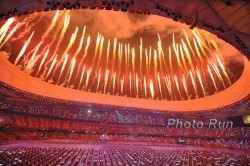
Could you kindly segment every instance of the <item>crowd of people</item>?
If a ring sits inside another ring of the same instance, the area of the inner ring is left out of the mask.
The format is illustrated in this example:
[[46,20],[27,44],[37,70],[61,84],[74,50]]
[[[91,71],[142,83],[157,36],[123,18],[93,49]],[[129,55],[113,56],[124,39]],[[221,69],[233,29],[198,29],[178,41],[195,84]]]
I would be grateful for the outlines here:
[[[171,147],[186,147],[186,145],[182,144],[176,144],[175,139],[170,139],[152,138],[140,137],[142,138],[136,137],[131,138],[129,139],[125,137],[127,136],[118,136],[115,138],[111,138],[114,140],[86,140],[86,138],[84,139],[51,139],[43,141],[46,143],[59,144],[73,144],[92,145],[122,145],[143,146],[152,146]],[[151,142],[154,141],[156,142]]]
[[188,144],[196,146],[210,147],[219,148],[223,148],[237,150],[243,150],[250,151],[250,143],[248,139],[226,139],[222,138],[214,139],[202,139],[196,138],[198,139],[188,139]]
[[84,109],[80,108],[80,109],[70,107],[70,109],[68,108],[61,108],[49,106],[33,105],[22,105],[18,103],[14,104],[14,103],[3,103],[0,105],[0,109],[17,113],[30,114],[34,115],[38,115],[56,118],[67,119],[72,119],[76,120],[89,121],[100,122],[100,121],[108,123],[138,124],[161,125],[166,125],[166,115],[163,117],[158,114],[144,114],[144,115],[133,113],[130,111],[122,111],[118,112],[117,110],[115,111],[104,110],[100,111],[89,109]]
[[[108,136],[107,135],[108,139],[102,139],[100,135],[87,135],[79,137],[76,136],[72,138],[72,136],[67,136],[61,139],[57,139],[59,138],[51,134],[46,141],[48,143],[68,143],[89,144],[117,144],[136,145],[157,146],[185,146],[189,145],[190,146],[204,147],[211,148],[209,147],[224,149],[238,150],[250,152],[250,144],[248,140],[226,139],[221,138],[215,139],[211,139],[189,138],[182,138],[182,140],[185,140],[185,143],[179,144],[178,141],[179,138],[177,137],[170,138],[166,137],[156,137],[142,136],[120,135]],[[69,138],[70,139],[65,139],[65,138]]]
[[[18,102],[6,99],[5,93],[0,93],[0,129],[5,129],[0,131],[0,144],[4,144],[18,140],[42,140],[48,143],[83,144],[128,145],[143,145],[164,146],[198,146],[250,151],[250,127],[216,128],[212,128],[208,127],[209,121],[203,119],[204,127],[200,128],[177,128],[174,126],[168,127],[168,119],[173,118],[177,118],[184,122],[192,121],[188,119],[183,120],[182,117],[186,117],[184,113],[160,112],[156,110],[141,110],[134,108],[124,108],[117,106],[105,106],[96,104],[82,103],[71,101],[64,101],[45,97],[21,91],[0,82],[0,88],[16,97],[20,97]],[[82,163],[85,165],[92,164],[99,161],[100,165],[122,165],[126,164],[139,165],[149,165],[153,163],[166,164],[172,165],[180,163],[190,165],[190,162],[202,165],[211,163],[210,160],[202,159],[212,154],[205,152],[200,158],[195,156],[202,152],[177,152],[172,154],[178,154],[185,158],[175,158],[176,162],[169,160],[165,163],[159,159],[155,158],[151,160],[143,160],[144,155],[141,151],[132,153],[136,156],[142,155],[142,159],[137,161],[134,157],[129,160],[125,160],[113,161],[111,156],[110,160],[102,159],[84,159],[77,156],[64,160],[55,160],[55,164],[70,163]],[[0,158],[3,157],[2,163],[14,163],[18,165],[44,162],[43,158],[36,160],[37,159],[28,160],[28,158],[21,159],[16,157],[4,160],[7,153],[16,154],[19,149],[13,149],[17,152],[13,153],[8,151],[0,151]],[[209,115],[215,113],[225,113],[235,111],[244,107],[248,107],[248,101],[245,99],[228,107],[215,110],[209,110],[203,114]],[[218,165],[227,161],[236,163],[232,156],[227,159],[224,158],[218,161]],[[35,148],[25,149],[27,155],[35,153],[37,149]],[[168,151],[163,154],[159,154],[159,156],[170,153]],[[246,159],[239,160],[244,163]],[[54,160],[48,160],[50,164]],[[194,115],[197,113],[192,113],[188,115]],[[179,139],[183,141],[180,145]],[[60,151],[60,149],[55,149],[55,151]],[[157,156],[158,152],[151,152],[156,154]],[[80,152],[85,153],[84,149]],[[29,102],[29,98],[32,103]]]
[[[61,119],[70,120],[94,122],[108,123],[127,124],[140,125],[163,126],[167,126],[170,119],[177,119],[177,118],[181,121],[189,121],[191,124],[193,119],[192,118],[183,120],[184,117],[177,115],[171,115],[161,112],[135,112],[128,110],[120,111],[122,110],[108,110],[104,109],[96,110],[78,107],[62,107],[58,106],[27,104],[13,102],[13,103],[6,102],[2,102],[0,106],[0,112],[6,112],[16,114],[29,115],[33,115],[41,117],[45,117],[57,119]],[[208,127],[209,123],[209,120],[203,120],[204,127]]]
[[127,125],[116,123],[101,123],[80,121],[68,120],[54,119],[38,117],[31,116],[15,115],[11,115],[7,114],[3,115],[0,114],[0,118],[2,119],[0,126],[7,126],[10,128],[21,128],[51,130],[59,130],[80,132],[91,133],[98,133],[117,134],[140,135],[156,136],[181,137],[198,138],[196,137],[203,138],[222,138],[229,139],[227,138],[244,139],[250,139],[250,127],[244,127],[222,128],[224,129],[216,128],[211,128],[207,127],[201,128],[177,128],[173,126],[172,127],[164,126],[137,125],[133,124]]
[[[26,114],[31,114],[44,116],[48,116],[58,118],[70,119],[92,121],[103,121],[113,123],[142,124],[155,125],[166,125],[166,119],[172,117],[180,117],[186,114],[182,112],[174,112],[170,110],[162,112],[157,110],[146,110],[135,108],[126,108],[118,106],[111,106],[87,103],[84,103],[72,101],[65,101],[63,100],[50,98],[26,92],[15,88],[0,82],[0,88],[17,97],[24,98],[25,101],[31,99],[34,103],[31,105],[26,103],[5,102],[4,98],[4,94],[0,94],[0,99],[3,100],[0,106],[1,110],[11,111]],[[231,112],[235,112],[239,109],[250,106],[248,102],[250,95],[245,98],[235,103],[222,108],[220,108],[213,110],[208,110],[202,113],[198,112],[189,113],[189,115],[194,115],[198,114],[203,115],[210,115],[215,113],[217,114]],[[47,104],[39,104],[43,102]],[[37,104],[34,102],[37,101]]]
[[213,165],[217,166],[222,165],[248,165],[250,162],[250,158],[245,155],[233,154],[219,151],[201,150],[169,150],[146,149],[142,148],[131,149],[125,148],[111,148],[107,147],[103,148],[71,148],[49,147],[12,147],[10,148],[0,149],[0,163],[3,165],[93,165],[108,166],[115,165],[113,166],[134,165],[142,166],[145,165],[164,165],[168,166],[177,165],[196,165],[200,166],[205,165]]
[[[0,128],[6,128],[10,131],[13,131],[13,135],[15,135],[15,139],[29,139],[38,140],[36,139],[50,140],[67,138],[70,140],[97,141],[101,140],[102,141],[107,140],[111,142],[123,142],[137,144],[143,143],[144,144],[164,145],[169,144],[176,144],[177,138],[184,138],[187,145],[202,146],[208,147],[212,146],[215,147],[237,149],[250,151],[250,131],[250,127],[238,127],[221,129],[209,128],[179,128],[163,126],[142,125],[113,123],[104,123],[90,122],[61,119],[54,119],[36,116],[27,116],[15,114],[0,114],[1,123],[0,124]],[[2,139],[2,141],[6,141],[8,139]]]
[[[26,131],[19,131],[13,132],[13,135],[11,141],[18,140],[40,140],[44,141],[48,143],[64,143],[69,144],[67,143],[90,144],[119,144],[134,145],[157,146],[167,146],[171,145],[175,146],[179,145],[183,146],[190,145],[188,146],[210,147],[246,151],[250,152],[250,144],[249,139],[225,138],[206,138],[198,137],[194,138],[186,137],[170,136],[172,137],[164,136],[137,135],[127,134],[115,134],[93,133],[80,133],[72,132],[64,131],[66,132],[58,131],[54,132],[43,130],[41,131],[32,131],[34,132]],[[177,141],[180,140],[185,141],[181,143]]]
[[11,142],[11,141],[15,140],[15,137],[13,135],[4,133],[2,132],[0,132],[0,146],[2,144],[6,144]]

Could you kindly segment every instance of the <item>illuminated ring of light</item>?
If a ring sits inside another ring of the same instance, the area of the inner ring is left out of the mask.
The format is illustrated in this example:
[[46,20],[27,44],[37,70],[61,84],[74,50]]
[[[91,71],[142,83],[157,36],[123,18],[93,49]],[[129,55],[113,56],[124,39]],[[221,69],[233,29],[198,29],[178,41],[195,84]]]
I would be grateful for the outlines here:
[[206,110],[219,108],[230,105],[247,97],[250,93],[250,72],[250,63],[244,56],[244,69],[242,74],[240,78],[232,85],[228,88],[216,94],[202,98],[192,100],[180,101],[169,101],[153,100],[133,98],[100,94],[76,90],[68,88],[61,87],[44,82],[25,73],[16,67],[7,60],[7,56],[0,56],[0,72],[1,70],[0,79],[1,81],[9,85],[24,91],[48,97],[66,100],[70,101],[74,101],[99,104],[106,105],[113,105],[125,107],[132,107],[136,108],[157,110],[166,111],[206,111]]

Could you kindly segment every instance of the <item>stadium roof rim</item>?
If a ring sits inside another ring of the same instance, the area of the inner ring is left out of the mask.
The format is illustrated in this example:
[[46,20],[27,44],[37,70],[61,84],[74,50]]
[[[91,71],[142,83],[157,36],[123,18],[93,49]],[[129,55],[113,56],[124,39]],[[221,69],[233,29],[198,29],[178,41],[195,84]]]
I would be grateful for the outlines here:
[[205,111],[213,109],[220,108],[227,106],[246,98],[250,93],[250,73],[249,75],[250,67],[250,62],[244,57],[244,68],[243,72],[241,76],[233,85],[226,89],[216,94],[202,98],[192,100],[174,101],[154,100],[134,98],[125,97],[108,95],[100,94],[89,92],[81,91],[63,87],[44,82],[25,73],[9,62],[6,56],[0,55],[0,72],[1,70],[0,80],[4,83],[24,91],[35,94],[47,97],[55,98],[64,100],[105,105],[114,105],[118,106],[125,107],[154,110],[165,111],[169,112],[169,110],[180,112],[186,112]]
[[127,12],[141,14],[153,14],[169,18],[182,23],[190,25],[190,28],[197,27],[213,33],[223,40],[229,43],[235,47],[250,60],[250,51],[249,53],[250,45],[250,16],[249,12],[250,8],[250,2],[246,0],[237,1],[233,0],[188,0],[190,1],[182,0],[175,1],[169,0],[72,0],[70,1],[60,0],[1,0],[0,5],[0,20],[23,15],[27,15],[36,12],[47,12],[53,10],[61,10],[66,9],[70,10],[83,9],[88,9],[109,10]]

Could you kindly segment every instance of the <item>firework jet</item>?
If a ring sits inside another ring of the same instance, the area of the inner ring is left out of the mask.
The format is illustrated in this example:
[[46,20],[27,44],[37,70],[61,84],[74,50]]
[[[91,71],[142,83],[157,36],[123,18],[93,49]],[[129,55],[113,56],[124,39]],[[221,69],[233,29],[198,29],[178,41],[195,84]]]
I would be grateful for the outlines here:
[[32,37],[33,37],[34,33],[34,31],[33,31],[29,38],[27,42],[26,41],[22,49],[15,60],[14,64],[17,65],[18,62],[23,55],[26,50],[26,49],[30,42]]

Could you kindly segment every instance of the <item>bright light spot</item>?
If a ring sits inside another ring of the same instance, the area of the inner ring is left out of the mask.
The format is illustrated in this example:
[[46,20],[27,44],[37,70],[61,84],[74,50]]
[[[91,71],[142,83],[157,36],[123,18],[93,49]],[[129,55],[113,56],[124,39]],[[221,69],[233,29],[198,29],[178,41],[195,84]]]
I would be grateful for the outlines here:
[[247,115],[243,117],[243,120],[245,124],[250,124],[250,115]]

